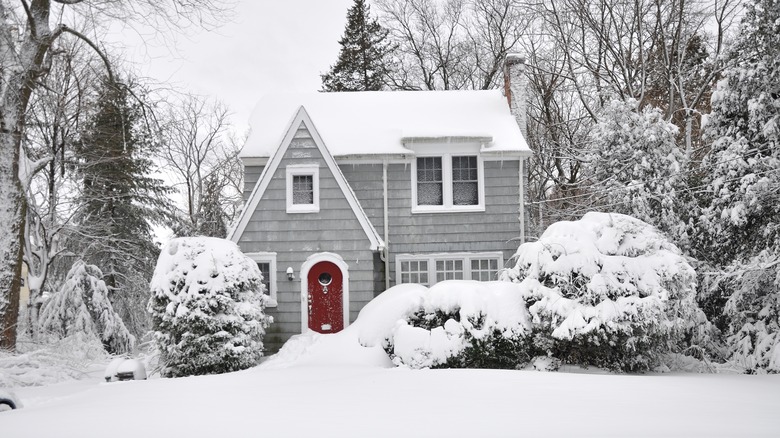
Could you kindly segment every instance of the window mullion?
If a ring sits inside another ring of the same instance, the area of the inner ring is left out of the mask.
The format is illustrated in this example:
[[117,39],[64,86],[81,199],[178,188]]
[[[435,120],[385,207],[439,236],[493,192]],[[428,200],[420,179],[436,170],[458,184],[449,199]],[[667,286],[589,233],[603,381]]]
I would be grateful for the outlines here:
[[453,208],[453,194],[452,161],[452,156],[446,153],[442,158],[442,164],[443,176],[442,180],[443,188],[443,205],[448,208]]

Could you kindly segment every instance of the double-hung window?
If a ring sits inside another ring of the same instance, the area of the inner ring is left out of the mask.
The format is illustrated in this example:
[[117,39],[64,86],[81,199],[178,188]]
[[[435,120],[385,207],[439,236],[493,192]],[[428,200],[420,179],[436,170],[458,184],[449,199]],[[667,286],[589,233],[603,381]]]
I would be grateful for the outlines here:
[[319,211],[319,168],[317,164],[311,165],[291,165],[286,167],[286,209],[287,213],[310,213]]
[[484,252],[482,253],[451,253],[429,254],[404,254],[396,256],[396,280],[397,284],[408,283],[417,283],[425,285],[431,285],[443,280],[467,280],[488,281],[497,280],[499,270],[503,263],[503,254],[499,252]]
[[267,307],[277,307],[277,273],[276,252],[257,252],[255,253],[246,253],[247,256],[257,263],[257,265],[262,275],[262,283],[264,287],[264,293],[267,298]]
[[414,161],[412,172],[412,196],[413,200],[412,213],[418,213],[469,211],[484,211],[484,180],[482,160],[476,155],[455,155],[446,154],[434,156],[418,156]]

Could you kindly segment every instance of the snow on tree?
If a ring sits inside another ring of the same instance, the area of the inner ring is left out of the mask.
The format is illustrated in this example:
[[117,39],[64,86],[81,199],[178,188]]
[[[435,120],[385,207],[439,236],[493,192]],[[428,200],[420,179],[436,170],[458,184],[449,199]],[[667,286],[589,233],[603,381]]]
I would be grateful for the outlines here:
[[226,240],[208,237],[184,237],[171,240],[162,250],[153,276],[148,311],[152,314],[153,339],[159,351],[163,376],[171,377],[223,373],[247,368],[256,364],[263,353],[263,336],[272,319],[264,314],[266,299],[263,293],[262,276],[256,263],[242,254],[235,244]]
[[370,9],[364,0],[356,0],[347,15],[347,22],[344,34],[339,42],[341,46],[337,63],[330,68],[329,72],[321,76],[323,85],[323,91],[377,91],[383,89],[389,69],[387,56],[392,50],[387,38],[388,30],[384,29],[370,14]]
[[653,227],[621,213],[587,213],[581,220],[558,222],[548,227],[538,241],[521,244],[515,256],[517,265],[501,273],[502,280],[520,283],[534,326],[534,347],[566,363],[577,363],[627,371],[648,370],[659,364],[661,354],[684,350],[690,339],[705,340],[708,323],[695,301],[696,274],[680,250]]
[[711,152],[703,164],[712,171],[707,175],[709,199],[704,199],[705,208],[700,219],[697,255],[715,267],[714,274],[704,286],[702,298],[712,310],[712,317],[723,317],[730,357],[751,372],[763,370],[780,373],[780,329],[777,324],[780,313],[780,198],[780,66],[780,3],[768,0],[757,0],[747,6],[738,34],[728,54],[727,65],[712,97],[712,112],[707,119],[705,134],[713,141]]
[[135,336],[142,336],[149,328],[148,315],[144,310],[148,295],[148,284],[159,249],[153,241],[151,222],[162,223],[170,202],[162,198],[168,191],[162,180],[151,177],[155,169],[149,156],[155,146],[153,138],[142,118],[142,108],[132,98],[127,88],[107,80],[102,83],[96,106],[96,111],[83,128],[76,149],[78,157],[77,168],[81,183],[81,191],[78,200],[79,208],[75,216],[78,251],[86,261],[102,268],[106,283],[113,292],[111,301]]
[[59,291],[48,298],[42,307],[40,314],[40,330],[61,338],[77,335],[97,338],[109,353],[120,354],[132,351],[135,341],[120,317],[114,310],[109,298],[109,290],[102,279],[103,274],[98,267],[86,264],[82,261],[77,261],[72,267]]
[[683,211],[682,205],[685,181],[680,172],[685,155],[676,145],[677,127],[672,123],[663,119],[663,114],[659,109],[646,106],[641,111],[637,111],[638,102],[632,99],[625,101],[614,99],[606,104],[598,116],[598,122],[591,132],[590,138],[594,147],[591,159],[594,179],[599,182],[598,189],[602,204],[608,210],[626,214],[652,224],[670,235],[678,244],[685,245],[687,241],[684,222],[680,219],[679,212]]

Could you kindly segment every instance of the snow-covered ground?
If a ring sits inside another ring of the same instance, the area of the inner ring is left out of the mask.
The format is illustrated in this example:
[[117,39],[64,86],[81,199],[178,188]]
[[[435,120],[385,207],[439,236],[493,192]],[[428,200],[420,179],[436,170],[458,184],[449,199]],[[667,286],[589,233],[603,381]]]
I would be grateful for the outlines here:
[[780,436],[780,375],[692,374],[618,375],[564,372],[473,370],[415,370],[354,365],[350,366],[313,365],[285,367],[265,366],[223,375],[126,382],[103,383],[96,379],[41,387],[15,389],[25,408],[0,414],[0,436],[7,437],[199,437],[230,436],[311,437],[399,437],[636,436],[741,436]]

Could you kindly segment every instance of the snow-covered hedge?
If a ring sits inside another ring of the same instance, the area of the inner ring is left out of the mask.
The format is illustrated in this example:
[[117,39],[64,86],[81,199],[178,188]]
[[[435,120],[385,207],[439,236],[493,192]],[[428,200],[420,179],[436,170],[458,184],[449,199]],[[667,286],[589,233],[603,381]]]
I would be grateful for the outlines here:
[[502,273],[502,279],[518,283],[523,289],[524,299],[533,320],[534,346],[547,354],[568,363],[577,363],[627,371],[647,370],[657,365],[660,354],[682,349],[687,341],[704,335],[696,332],[707,326],[706,319],[695,301],[696,276],[693,269],[677,248],[655,229],[642,221],[621,214],[588,213],[579,221],[555,223],[546,230],[538,241],[521,245],[516,254],[516,266]]
[[77,261],[73,265],[59,291],[51,295],[42,307],[39,318],[41,332],[60,339],[72,336],[82,337],[87,344],[90,338],[98,339],[107,352],[119,354],[131,352],[136,339],[131,335],[120,317],[114,310],[108,297],[108,288],[102,279],[103,274],[98,267],[86,264],[82,261]]
[[498,368],[512,368],[529,360],[531,324],[530,317],[522,298],[520,285],[502,282],[446,281],[438,283],[422,294],[416,310],[405,320],[401,320],[394,328],[390,337],[392,345],[386,346],[396,364],[409,366],[413,368],[433,367]]
[[203,237],[175,238],[161,251],[151,284],[152,293],[148,307],[153,323],[153,338],[159,350],[162,375],[170,377],[222,373],[248,368],[256,364],[262,355],[263,347],[262,339],[272,319],[264,314],[265,300],[260,272],[255,262],[243,255],[235,244],[223,239]]

